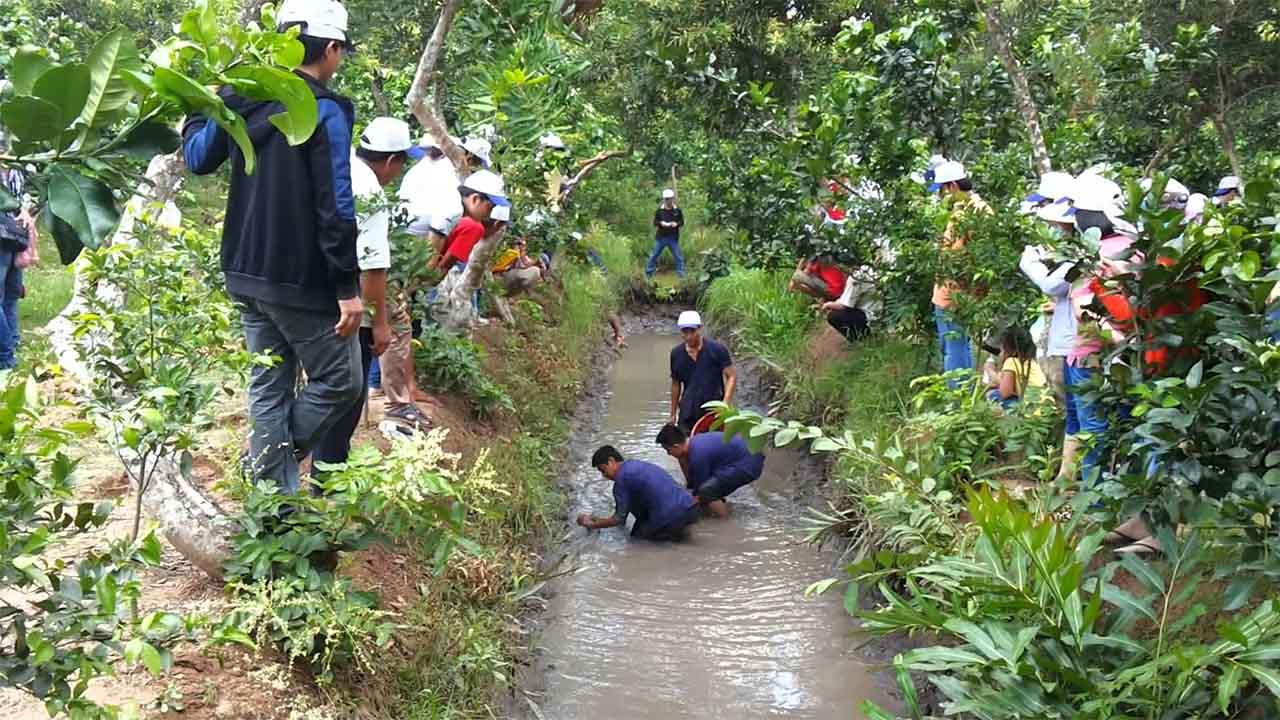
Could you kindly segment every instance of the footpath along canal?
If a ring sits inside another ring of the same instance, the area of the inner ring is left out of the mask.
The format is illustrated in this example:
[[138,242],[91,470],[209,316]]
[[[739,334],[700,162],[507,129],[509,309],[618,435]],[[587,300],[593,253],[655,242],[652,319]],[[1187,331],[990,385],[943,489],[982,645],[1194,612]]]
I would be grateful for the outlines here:
[[[566,564],[578,569],[551,582],[531,676],[524,684],[515,714],[546,720],[733,718],[849,719],[862,717],[857,706],[868,697],[891,708],[889,674],[859,652],[854,622],[844,612],[838,594],[807,598],[802,593],[808,585],[831,575],[833,557],[798,543],[804,487],[812,488],[822,468],[800,452],[772,450],[762,479],[732,496],[732,518],[701,520],[687,543],[665,544],[631,541],[621,528],[595,532],[574,528],[565,541]],[[595,447],[611,443],[626,457],[658,462],[683,483],[677,464],[655,444],[655,436],[668,417],[668,356],[679,337],[648,332],[629,336],[628,347],[610,368],[603,416],[575,434],[565,483],[570,494],[569,518],[586,511],[601,515],[612,511],[611,485],[585,460]],[[766,400],[760,379],[740,362],[741,404],[760,406]]]

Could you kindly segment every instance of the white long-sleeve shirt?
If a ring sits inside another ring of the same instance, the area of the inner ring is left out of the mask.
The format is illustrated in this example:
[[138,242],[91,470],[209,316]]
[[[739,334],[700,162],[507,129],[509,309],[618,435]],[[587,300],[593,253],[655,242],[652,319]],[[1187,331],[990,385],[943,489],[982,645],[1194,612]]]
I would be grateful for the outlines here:
[[1066,279],[1066,275],[1075,266],[1071,263],[1063,263],[1051,272],[1034,248],[1028,247],[1023,251],[1019,264],[1020,269],[1043,293],[1054,301],[1054,311],[1051,318],[1046,355],[1066,357],[1076,345],[1077,321],[1070,296],[1071,284]]

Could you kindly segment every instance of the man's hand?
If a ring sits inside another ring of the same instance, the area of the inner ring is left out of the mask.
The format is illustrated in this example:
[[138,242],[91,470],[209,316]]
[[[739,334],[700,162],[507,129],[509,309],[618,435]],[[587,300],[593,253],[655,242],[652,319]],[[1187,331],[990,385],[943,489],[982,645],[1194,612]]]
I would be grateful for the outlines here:
[[372,331],[373,341],[371,350],[374,357],[380,357],[388,348],[392,338],[392,334],[389,322],[385,319],[381,320],[375,319]]
[[338,322],[335,326],[335,333],[342,337],[348,337],[359,330],[364,312],[363,304],[359,296],[339,300],[340,317]]
[[585,528],[590,529],[592,528],[592,519],[590,515],[585,513],[583,513],[578,516],[577,520],[577,524]]
[[676,424],[678,420],[678,411],[672,411],[669,416],[668,422],[671,424]]

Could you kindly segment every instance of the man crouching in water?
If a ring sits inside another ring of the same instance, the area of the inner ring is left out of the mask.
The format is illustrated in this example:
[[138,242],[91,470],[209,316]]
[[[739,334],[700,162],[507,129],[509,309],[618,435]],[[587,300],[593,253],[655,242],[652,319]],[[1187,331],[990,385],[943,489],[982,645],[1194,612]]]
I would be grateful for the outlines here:
[[594,517],[585,513],[578,516],[577,523],[589,530],[625,526],[628,514],[635,515],[635,523],[631,533],[633,537],[656,541],[684,539],[688,526],[698,519],[700,513],[696,500],[661,467],[641,460],[625,460],[614,447],[605,444],[594,453],[591,463],[604,477],[614,483],[615,514],[608,517]]
[[716,516],[722,518],[728,517],[729,511],[725,498],[740,488],[757,480],[763,472],[765,460],[763,453],[752,453],[741,436],[735,436],[726,441],[723,432],[707,432],[690,437],[679,425],[669,424],[662,428],[657,437],[657,442],[672,457],[679,461],[685,474],[687,486],[699,504],[705,506]]

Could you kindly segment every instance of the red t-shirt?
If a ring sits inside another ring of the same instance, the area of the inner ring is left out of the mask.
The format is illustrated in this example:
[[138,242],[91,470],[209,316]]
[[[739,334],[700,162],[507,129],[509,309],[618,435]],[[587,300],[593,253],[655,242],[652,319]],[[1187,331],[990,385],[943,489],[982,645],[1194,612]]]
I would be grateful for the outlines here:
[[818,276],[824,283],[827,289],[826,293],[829,300],[833,300],[840,297],[843,293],[846,282],[846,274],[834,265],[828,265],[814,261],[809,264],[808,270],[809,274]]
[[457,224],[446,239],[444,254],[446,259],[451,257],[462,263],[466,263],[475,245],[484,237],[486,230],[483,224],[469,217],[464,217]]

